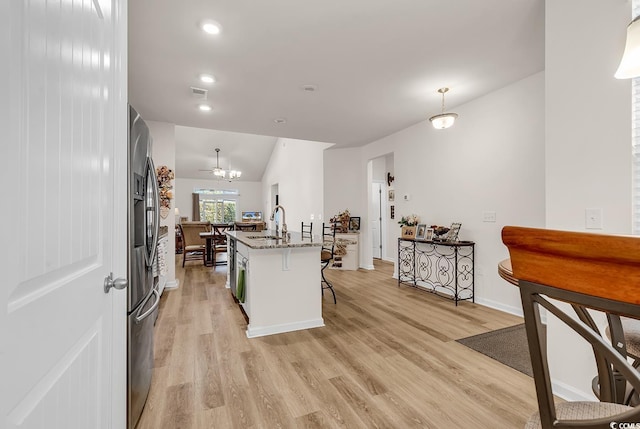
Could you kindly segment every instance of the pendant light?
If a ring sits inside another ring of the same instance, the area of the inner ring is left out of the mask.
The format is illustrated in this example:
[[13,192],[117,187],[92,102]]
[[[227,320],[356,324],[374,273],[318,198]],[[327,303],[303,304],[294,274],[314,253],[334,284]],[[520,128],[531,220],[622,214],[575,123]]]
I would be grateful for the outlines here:
[[450,112],[445,114],[445,106],[444,97],[445,93],[449,91],[449,88],[445,88],[441,88],[437,91],[442,94],[442,113],[433,116],[429,118],[434,128],[439,129],[445,129],[450,127],[454,124],[455,120],[458,116],[458,114]]
[[627,34],[626,43],[622,59],[618,68],[614,76],[618,79],[623,79],[632,78],[640,76],[640,17],[636,17],[627,27]]

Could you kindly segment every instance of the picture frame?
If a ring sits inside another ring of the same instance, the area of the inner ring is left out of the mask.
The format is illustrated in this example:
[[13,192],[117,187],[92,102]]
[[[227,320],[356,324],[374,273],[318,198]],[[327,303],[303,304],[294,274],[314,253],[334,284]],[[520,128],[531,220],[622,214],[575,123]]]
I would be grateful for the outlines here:
[[352,231],[358,231],[360,230],[361,218],[359,217],[350,217],[349,226],[349,230]]
[[457,241],[458,239],[458,235],[461,228],[461,223],[452,223],[450,228],[449,230],[444,237],[445,242],[446,241]]
[[388,201],[393,202],[395,199],[395,191],[393,189],[389,189],[391,190],[388,190]]
[[426,227],[424,240],[427,241],[432,241],[434,237],[434,229],[432,228],[427,228]]
[[416,228],[416,232],[415,237],[416,240],[425,240],[426,228],[427,230],[426,224],[418,224]]
[[404,239],[408,239],[413,240],[415,239],[416,231],[416,227],[414,226],[402,226],[401,231],[401,237]]
[[390,219],[395,219],[395,207],[396,206],[392,205],[390,207]]

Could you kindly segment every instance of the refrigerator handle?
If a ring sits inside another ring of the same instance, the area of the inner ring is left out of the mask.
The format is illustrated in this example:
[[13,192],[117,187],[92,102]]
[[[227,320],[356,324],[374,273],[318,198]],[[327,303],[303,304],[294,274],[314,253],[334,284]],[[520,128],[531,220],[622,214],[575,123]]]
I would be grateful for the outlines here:
[[147,157],[147,166],[151,171],[154,178],[153,184],[154,208],[154,227],[153,242],[151,252],[149,253],[150,257],[148,264],[150,266],[152,265],[156,255],[157,251],[158,238],[159,234],[160,212],[160,206],[159,208],[160,201],[159,194],[159,190],[157,182],[156,170],[153,161],[151,157]]
[[[135,323],[139,323],[151,314],[158,306],[160,302],[160,293],[155,287],[152,291],[152,294],[148,295],[147,297],[139,307],[139,309],[135,317]],[[140,312],[146,305],[151,296],[155,296],[156,298],[154,304],[145,312],[143,314],[139,314]]]

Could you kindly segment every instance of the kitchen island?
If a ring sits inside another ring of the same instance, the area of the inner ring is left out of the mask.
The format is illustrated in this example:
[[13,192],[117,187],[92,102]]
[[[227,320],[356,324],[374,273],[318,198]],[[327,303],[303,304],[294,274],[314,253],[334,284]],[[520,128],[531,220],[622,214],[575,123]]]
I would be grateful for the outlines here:
[[321,236],[302,238],[300,233],[291,232],[288,240],[277,238],[274,231],[266,230],[259,232],[228,231],[228,271],[227,286],[238,300],[249,320],[246,335],[250,338],[324,326],[322,315],[322,299],[320,277],[320,250],[322,245]]

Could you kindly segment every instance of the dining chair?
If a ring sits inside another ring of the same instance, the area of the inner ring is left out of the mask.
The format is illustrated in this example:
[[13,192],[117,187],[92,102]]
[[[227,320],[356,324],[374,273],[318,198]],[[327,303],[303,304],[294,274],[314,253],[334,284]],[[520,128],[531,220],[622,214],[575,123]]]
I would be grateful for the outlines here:
[[[616,422],[640,422],[640,406],[631,407],[620,403],[620,380],[637,390],[640,386],[640,373],[628,362],[623,338],[619,338],[617,329],[611,329],[611,341],[607,340],[594,320],[594,311],[606,314],[609,327],[615,327],[618,316],[640,319],[640,238],[506,226],[502,231],[502,240],[509,250],[513,282],[519,287],[538,403],[538,411],[528,421],[525,428],[602,428],[619,427]],[[547,335],[552,334],[550,327],[544,328],[540,312],[541,307],[589,343],[593,350],[599,381],[599,401],[570,401],[555,404],[547,357]],[[563,306],[558,301],[570,304]],[[503,272],[506,264],[501,263]]]
[[205,263],[206,240],[198,235],[200,232],[211,232],[211,225],[209,221],[184,221],[179,224],[183,242],[183,260],[182,265],[184,268],[186,260],[197,260],[201,259]]
[[212,226],[214,234],[213,235],[212,251],[213,251],[213,265],[227,265],[227,260],[218,261],[217,256],[220,253],[227,253],[227,236],[225,231],[230,231],[234,229],[234,224],[213,224]]
[[323,242],[321,250],[321,279],[322,293],[324,296],[324,290],[329,288],[333,296],[334,304],[337,304],[336,296],[333,285],[326,279],[325,274],[326,269],[334,258],[335,242],[335,229],[332,225],[323,223],[322,230],[322,236]]
[[242,223],[236,223],[235,226],[235,230],[241,231],[248,232],[258,231],[258,224],[256,223],[252,224]]

